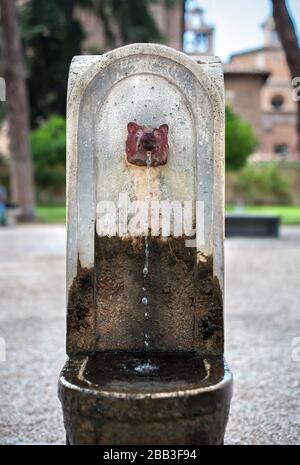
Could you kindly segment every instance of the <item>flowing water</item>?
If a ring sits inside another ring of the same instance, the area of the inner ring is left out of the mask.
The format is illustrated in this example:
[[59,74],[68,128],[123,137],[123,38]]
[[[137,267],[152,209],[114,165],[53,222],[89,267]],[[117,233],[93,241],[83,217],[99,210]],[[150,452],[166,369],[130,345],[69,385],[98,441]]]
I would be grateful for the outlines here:
[[147,152],[147,192],[145,200],[147,205],[147,220],[145,224],[145,238],[144,259],[144,263],[142,272],[143,276],[143,282],[141,302],[144,310],[144,316],[145,324],[143,334],[143,343],[146,354],[145,358],[138,360],[131,360],[122,365],[122,368],[126,371],[144,376],[151,375],[155,375],[159,369],[158,364],[153,362],[150,357],[150,353],[152,349],[151,338],[147,329],[147,323],[151,317],[149,305],[148,289],[149,269],[149,233],[150,229],[149,220],[149,208],[151,200],[151,165],[152,161],[151,156],[151,152]]
[[[144,307],[144,317],[146,321],[150,318],[149,307],[148,308],[149,301],[147,295],[147,283],[149,272],[149,237],[148,239],[149,231],[149,208],[151,197],[151,168],[152,156],[151,152],[147,152],[147,194],[145,199],[147,206],[147,220],[145,226],[145,252],[143,274],[143,282],[144,284],[142,289],[143,293],[142,301],[141,301]],[[147,352],[151,350],[151,341],[148,333],[146,329],[144,331],[144,346]]]

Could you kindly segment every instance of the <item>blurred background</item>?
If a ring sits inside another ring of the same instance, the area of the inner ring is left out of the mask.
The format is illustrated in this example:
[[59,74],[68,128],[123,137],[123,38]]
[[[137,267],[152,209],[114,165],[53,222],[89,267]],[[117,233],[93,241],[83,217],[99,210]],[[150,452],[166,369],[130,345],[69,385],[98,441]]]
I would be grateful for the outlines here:
[[[233,210],[236,204],[250,211],[268,211],[280,214],[285,224],[300,224],[299,101],[295,83],[293,92],[292,79],[299,76],[299,49],[296,35],[300,12],[296,0],[289,0],[284,17],[281,13],[274,16],[272,0],[254,0],[243,4],[236,0],[128,0],[17,0],[2,17],[1,28],[1,51],[0,74],[6,81],[7,102],[0,102],[0,186],[7,192],[8,220],[37,220],[47,222],[63,222],[65,217],[65,119],[68,70],[72,56],[80,54],[101,54],[116,47],[135,42],[160,42],[193,55],[220,55],[224,63],[225,84],[227,108],[226,117],[226,194],[227,210]],[[7,5],[14,3],[2,0],[3,13]],[[281,7],[286,2],[276,2]]]
[[272,214],[281,219],[283,225],[279,239],[226,239],[226,352],[235,376],[235,391],[226,442],[232,444],[295,444],[300,442],[300,349],[299,279],[300,273],[300,65],[299,33],[300,15],[299,0],[88,0],[0,0],[0,319],[0,368],[1,372],[0,419],[0,443],[9,444],[65,443],[60,407],[56,393],[56,379],[65,359],[65,265],[66,97],[69,65],[74,55],[103,53],[126,44],[137,42],[160,42],[192,55],[219,55],[224,63],[226,103],[226,209],[228,214]]

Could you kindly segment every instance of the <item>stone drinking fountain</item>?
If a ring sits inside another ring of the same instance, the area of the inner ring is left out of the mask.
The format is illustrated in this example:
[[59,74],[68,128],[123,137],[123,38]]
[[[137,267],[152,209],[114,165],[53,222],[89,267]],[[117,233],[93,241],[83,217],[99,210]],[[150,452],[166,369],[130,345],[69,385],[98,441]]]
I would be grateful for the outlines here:
[[223,443],[232,392],[232,377],[224,359],[223,299],[224,175],[224,95],[222,65],[215,57],[191,57],[164,46],[149,44],[135,44],[112,51],[102,56],[76,56],[71,64],[68,91],[68,125],[67,150],[68,154],[67,319],[67,361],[59,378],[59,396],[62,405],[68,444],[147,445],[191,445]]

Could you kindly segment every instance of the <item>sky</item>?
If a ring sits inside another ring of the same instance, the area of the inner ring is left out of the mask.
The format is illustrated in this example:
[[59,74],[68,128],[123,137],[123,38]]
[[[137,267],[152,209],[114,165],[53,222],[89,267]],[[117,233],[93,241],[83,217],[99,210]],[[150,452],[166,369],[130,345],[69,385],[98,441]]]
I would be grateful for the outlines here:
[[[215,54],[219,56],[224,62],[228,61],[231,54],[236,52],[258,47],[263,45],[263,34],[261,25],[271,12],[271,0],[200,0],[201,6],[205,9],[206,13],[205,17],[208,23],[214,25],[216,29],[215,44]],[[298,38],[300,35],[300,0],[287,0],[292,15],[297,28]]]

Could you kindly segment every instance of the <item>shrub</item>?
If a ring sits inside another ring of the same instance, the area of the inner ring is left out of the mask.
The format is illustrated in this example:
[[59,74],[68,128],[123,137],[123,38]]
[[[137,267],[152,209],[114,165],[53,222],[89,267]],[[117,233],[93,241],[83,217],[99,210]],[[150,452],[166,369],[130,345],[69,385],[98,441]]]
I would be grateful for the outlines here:
[[248,164],[244,167],[236,178],[235,182],[235,186],[239,196],[242,199],[247,203],[262,204],[287,204],[291,202],[290,182],[280,171],[280,163],[271,163],[267,165],[260,165]]
[[45,193],[49,196],[62,196],[65,190],[66,174],[66,122],[63,117],[56,115],[52,115],[48,121],[32,132],[30,137],[32,152],[34,169],[34,173],[37,192],[39,197],[43,197]]
[[249,155],[253,153],[257,147],[258,141],[250,124],[240,119],[240,117],[235,114],[230,107],[226,107],[226,131],[225,136],[226,158],[226,170],[236,171],[242,168],[245,164]]

